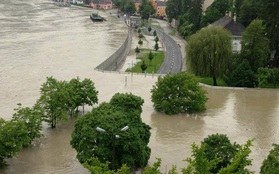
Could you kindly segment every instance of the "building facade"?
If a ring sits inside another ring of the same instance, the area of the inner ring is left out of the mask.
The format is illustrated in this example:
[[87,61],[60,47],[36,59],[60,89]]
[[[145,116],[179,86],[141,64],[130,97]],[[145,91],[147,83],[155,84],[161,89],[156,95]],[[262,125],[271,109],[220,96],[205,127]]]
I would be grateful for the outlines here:
[[106,10],[110,9],[115,8],[115,6],[113,2],[111,1],[113,0],[92,0],[90,5],[94,8],[92,9],[97,9],[95,10],[102,9]]
[[159,17],[166,17],[166,2],[164,1],[157,1],[157,5],[156,16]]
[[236,23],[236,19],[231,17],[232,16],[226,15],[225,16],[211,24],[208,26],[220,26],[226,29],[231,33],[233,38],[232,43],[232,50],[235,52],[240,52],[241,50],[241,46],[242,34],[245,30],[246,28],[241,24],[237,22]]

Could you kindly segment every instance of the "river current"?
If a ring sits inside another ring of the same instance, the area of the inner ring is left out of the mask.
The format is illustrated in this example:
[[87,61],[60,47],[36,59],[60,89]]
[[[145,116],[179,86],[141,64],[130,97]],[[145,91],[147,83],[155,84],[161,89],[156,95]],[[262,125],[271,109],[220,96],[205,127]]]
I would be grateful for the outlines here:
[[[54,6],[52,1],[48,0],[1,0],[0,7],[0,116],[7,120],[11,118],[17,103],[22,103],[24,107],[33,105],[38,98],[41,84],[45,82],[47,76],[52,76],[59,80],[69,80],[78,76],[82,79],[91,77],[99,93],[99,102],[107,101],[117,92],[129,92],[142,97],[145,101],[143,107],[142,120],[152,127],[152,132],[149,145],[152,150],[149,164],[153,164],[157,157],[162,159],[161,171],[165,172],[170,169],[172,164],[176,164],[179,168],[187,165],[182,160],[191,155],[191,143],[195,142],[199,144],[208,135],[216,133],[227,134],[231,141],[243,144],[249,139],[255,138],[250,156],[253,160],[253,164],[250,168],[258,173],[262,162],[271,148],[272,143],[279,143],[279,91],[267,89],[247,89],[217,88],[205,87],[208,93],[207,111],[201,114],[193,115],[182,114],[169,116],[154,111],[150,97],[150,90],[156,81],[156,77],[149,76],[99,72],[93,69],[116,51],[125,40],[127,33],[127,28],[122,20],[106,12],[98,12],[106,18],[108,22],[98,23],[92,23],[88,16],[94,11],[89,8],[82,8],[73,6],[69,8],[63,8]],[[69,144],[71,133],[73,129],[73,120],[59,125],[53,130],[44,125],[43,131],[44,137],[36,141],[33,147],[25,149],[17,154],[14,158],[7,160],[10,165],[6,170],[0,170],[0,173],[11,174],[67,174],[88,174],[89,172],[81,166],[75,157],[76,153]],[[127,84],[124,82],[127,75]],[[87,111],[91,110],[88,106]]]

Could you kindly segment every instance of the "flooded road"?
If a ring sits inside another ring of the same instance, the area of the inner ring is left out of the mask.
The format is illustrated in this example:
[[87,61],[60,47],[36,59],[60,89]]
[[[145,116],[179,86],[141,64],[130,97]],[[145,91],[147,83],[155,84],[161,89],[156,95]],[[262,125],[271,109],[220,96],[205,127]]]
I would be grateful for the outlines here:
[[[190,156],[191,150],[190,145],[194,142],[198,143],[210,134],[217,133],[227,134],[231,141],[243,144],[249,139],[255,138],[254,144],[251,155],[253,162],[251,169],[258,173],[262,162],[271,148],[272,143],[279,143],[279,90],[228,89],[204,87],[208,92],[207,112],[197,115],[181,115],[167,116],[154,111],[150,97],[150,90],[156,81],[156,77],[148,76],[98,72],[93,69],[111,55],[126,39],[127,29],[123,22],[107,13],[99,12],[109,21],[102,23],[92,23],[89,17],[92,9],[74,7],[68,8],[60,8],[53,5],[51,0],[35,0],[19,1],[1,0],[0,7],[0,117],[9,120],[17,103],[21,103],[25,106],[32,106],[39,96],[40,85],[45,82],[47,75],[60,80],[69,80],[78,76],[82,79],[91,77],[99,93],[99,102],[107,101],[117,92],[129,92],[142,97],[145,101],[143,108],[142,119],[153,128],[149,144],[152,150],[149,164],[153,164],[156,157],[162,158],[161,172],[169,170],[174,163],[179,168],[185,166],[183,159]],[[44,137],[35,142],[35,146],[24,150],[8,161],[10,165],[7,169],[0,171],[5,174],[69,174],[88,174],[89,172],[81,166],[75,158],[76,152],[69,144],[71,133],[73,129],[73,121],[69,121],[60,125],[54,131],[45,126],[43,130]],[[127,85],[125,85],[125,76],[127,76]],[[86,108],[88,112],[92,108]]]

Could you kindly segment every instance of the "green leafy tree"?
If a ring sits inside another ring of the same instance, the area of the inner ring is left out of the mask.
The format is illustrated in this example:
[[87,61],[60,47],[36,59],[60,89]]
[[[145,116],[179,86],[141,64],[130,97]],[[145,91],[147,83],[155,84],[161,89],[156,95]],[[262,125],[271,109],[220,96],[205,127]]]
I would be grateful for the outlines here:
[[251,67],[248,61],[244,59],[245,60],[239,60],[237,65],[232,65],[232,66],[228,71],[226,76],[228,77],[228,80],[226,80],[227,84],[231,86],[238,87],[256,87],[257,85],[257,81],[256,76]]
[[43,117],[43,121],[44,121],[51,125],[52,129],[56,127],[57,121],[63,120],[67,118],[67,112],[69,108],[66,104],[70,97],[69,94],[68,90],[66,90],[67,83],[64,81],[59,81],[55,79],[52,77],[47,77],[47,81],[43,84],[42,85],[40,91],[41,95],[38,101],[37,102],[43,110],[44,115]]
[[193,24],[192,24],[187,21],[185,21],[179,28],[178,30],[182,37],[185,39],[192,35],[193,33]]
[[134,1],[132,0],[127,0],[126,4],[124,6],[124,12],[128,14],[132,14],[135,13],[136,10]]
[[20,122],[24,123],[25,127],[26,127],[27,133],[29,140],[30,141],[26,143],[28,144],[23,144],[24,147],[29,146],[30,146],[32,141],[36,138],[40,138],[42,136],[41,132],[42,128],[42,115],[43,117],[42,109],[36,104],[31,108],[27,107],[23,108],[20,106],[22,106],[19,102],[18,106],[19,107],[15,109],[16,113],[13,116],[11,121],[16,122]]
[[82,85],[79,77],[78,77],[70,80],[67,84],[66,90],[68,90],[69,94],[69,98],[66,103],[67,107],[68,107],[68,111],[71,117],[77,115],[78,111],[78,107],[81,106],[82,94]]
[[144,171],[144,174],[161,174],[160,169],[161,163],[161,159],[159,158],[157,158],[157,161],[152,165],[154,166],[147,166]]
[[158,80],[151,90],[152,96],[151,94],[151,99],[154,107],[157,111],[164,112],[167,114],[188,113],[198,112],[199,111],[203,111],[206,109],[205,104],[207,100],[206,91],[202,89],[192,75],[185,72],[181,72],[173,75],[168,74],[163,77],[159,77]]
[[266,159],[265,158],[260,169],[260,174],[275,174],[279,173],[279,145],[277,144],[273,144],[273,149],[271,150],[270,151]]
[[143,41],[140,39],[138,42],[138,43],[141,47],[143,45]]
[[142,63],[140,67],[141,67],[142,73],[143,71],[144,73],[147,68],[147,64],[146,66],[145,61],[142,61]]
[[231,163],[226,167],[219,170],[218,174],[229,174],[227,173],[234,174],[254,174],[254,172],[248,169],[247,168],[247,167],[252,165],[252,160],[248,158],[251,152],[250,146],[251,148],[252,144],[252,141],[254,140],[248,140],[246,143],[246,144],[239,146],[237,152],[234,157]]
[[157,35],[157,34],[156,30],[154,30],[153,35],[155,38]]
[[259,68],[257,73],[258,85],[260,87],[266,87],[270,84],[272,84],[275,89],[276,86],[279,82],[279,69],[277,68]]
[[211,173],[216,173],[222,168],[224,168],[228,166],[231,162],[235,155],[237,151],[238,146],[236,143],[232,144],[226,135],[216,133],[218,134],[214,134],[210,135],[202,141],[202,144],[204,144],[204,148],[205,158],[209,160],[210,161],[217,159],[218,159],[218,162],[217,162],[215,167],[210,170]]
[[84,105],[86,104],[90,106],[98,102],[98,97],[97,99],[98,91],[95,90],[94,83],[89,79],[84,79],[82,82],[79,77],[71,79],[69,82],[66,82],[66,89],[64,90],[67,90],[69,95],[69,98],[66,103],[67,106],[70,114],[72,116],[77,114],[79,106],[82,106],[83,108],[83,114],[84,112]]
[[150,33],[152,29],[150,25],[148,28],[148,32]]
[[179,9],[180,0],[168,0],[166,3],[166,14],[168,18],[168,20],[171,24],[172,20],[172,19],[176,19],[177,20],[180,14],[181,14]]
[[263,21],[266,27],[267,36],[270,41],[270,50],[272,51],[270,55],[271,59],[269,63],[271,67],[279,67],[279,12],[278,8],[279,4],[279,1],[275,0],[260,0],[261,4],[260,9],[261,7],[260,13],[260,17]]
[[150,59],[150,65],[152,60],[153,60],[154,56],[152,52],[150,50],[149,56],[148,54],[149,61]]
[[189,67],[189,69],[197,75],[204,76],[210,76],[213,78],[213,82],[214,86],[217,86],[217,81],[216,79],[224,74],[229,64],[229,59],[232,53],[231,42],[231,34],[223,28],[215,26],[214,26],[202,29],[195,34],[190,37],[188,42],[187,49],[187,60]]
[[30,140],[28,136],[28,132],[24,122],[20,121],[5,121],[4,119],[0,118],[0,168],[3,168],[7,166],[7,162],[4,160],[7,158],[11,158],[18,152],[22,149],[24,145],[29,144]]
[[249,25],[253,20],[258,18],[260,14],[262,4],[261,0],[244,0],[241,6],[240,7],[239,12],[237,14],[237,21],[244,25],[245,27],[249,26]]
[[178,21],[179,19],[179,24],[178,28],[181,33],[186,32],[183,30],[184,31],[180,31],[182,30],[181,26],[185,26],[192,25],[192,27],[187,29],[191,29],[190,33],[194,33],[201,28],[200,23],[201,25],[202,11],[202,1],[200,0],[195,0],[190,3],[190,7],[188,11],[187,11],[183,14],[179,16]]
[[119,8],[123,13],[125,10],[125,5],[127,4],[128,0],[120,0],[119,4]]
[[258,72],[257,71],[258,68],[263,67],[267,64],[267,60],[269,53],[269,40],[266,38],[265,33],[265,27],[260,19],[256,19],[251,22],[251,23],[243,33],[243,37],[241,43],[242,47],[241,52],[241,57],[248,60],[251,67],[254,72]]
[[276,86],[277,84],[278,86],[279,80],[279,68],[273,68],[272,70],[271,81],[273,85],[274,89]]
[[154,39],[156,43],[159,41],[159,37],[157,36],[156,35],[155,39]]
[[121,8],[121,4],[122,0],[112,0],[112,1],[119,10]]
[[140,28],[136,31],[140,34],[141,33],[141,29]]
[[140,51],[139,47],[137,46],[135,49],[136,54],[138,54]]
[[153,7],[152,3],[146,0],[142,0],[141,4],[139,8],[139,12],[142,19],[144,20],[148,20],[150,15],[154,14],[155,13],[155,9]]
[[157,42],[156,42],[154,46],[155,51],[157,51],[159,48],[159,46]]
[[202,18],[201,20],[202,26],[207,26],[207,25],[212,23],[216,21],[224,16],[225,16],[226,12],[229,11],[229,5],[228,1],[220,0],[215,0],[207,9],[205,12],[205,14]]
[[[207,150],[208,147],[203,143],[199,146],[194,143],[192,145],[192,158],[188,158],[185,160],[189,163],[187,167],[182,169],[182,173],[185,174],[211,174],[213,170],[216,170],[218,165],[221,161],[222,163],[222,158],[220,159],[221,154],[220,156],[219,152],[214,150],[213,156],[208,159]],[[243,173],[248,174],[252,174],[255,173],[246,168],[251,165],[252,160],[248,158],[250,153],[251,153],[250,147],[252,146],[252,140],[248,140],[245,145],[237,145],[237,150],[230,163],[226,166],[215,172],[213,173],[220,174],[238,174]],[[226,152],[222,150],[222,147],[217,144],[218,149],[222,151],[220,152]],[[215,149],[216,144],[213,144],[213,149]],[[221,153],[226,156],[227,154]],[[214,142],[217,143],[219,142]]]
[[143,34],[141,32],[138,37],[141,39],[144,38]]
[[[127,164],[128,167],[143,167],[147,165],[151,150],[148,146],[150,135],[150,126],[149,126],[142,122],[140,115],[142,111],[143,99],[132,94],[123,94],[117,93],[112,98],[109,103],[103,103],[93,110],[92,111],[77,119],[74,130],[72,134],[71,145],[77,152],[77,159],[83,164],[93,157],[96,157],[102,163],[110,162],[109,169],[119,169],[123,164]],[[129,126],[129,129],[125,131],[120,131],[125,125]],[[98,126],[106,131],[100,132],[96,130]]]
[[94,82],[92,80],[85,78],[81,83],[80,100],[80,105],[78,105],[83,107],[83,114],[84,112],[84,107],[85,105],[94,106],[92,105],[98,103],[98,91],[96,90]]
[[94,157],[92,158],[91,158],[84,163],[83,166],[88,169],[91,173],[92,174],[131,174],[130,169],[131,168],[127,167],[124,163],[121,168],[116,171],[112,170],[109,169],[109,163],[110,162],[102,163],[97,159],[99,158]]
[[189,163],[187,167],[182,169],[182,173],[185,174],[201,174],[199,173],[206,174],[211,174],[210,170],[214,169],[218,162],[218,159],[216,158],[213,160],[208,160],[206,157],[205,148],[203,143],[200,147],[194,143],[190,146],[192,146],[192,155],[190,155],[194,158],[186,158],[185,162],[186,161]]

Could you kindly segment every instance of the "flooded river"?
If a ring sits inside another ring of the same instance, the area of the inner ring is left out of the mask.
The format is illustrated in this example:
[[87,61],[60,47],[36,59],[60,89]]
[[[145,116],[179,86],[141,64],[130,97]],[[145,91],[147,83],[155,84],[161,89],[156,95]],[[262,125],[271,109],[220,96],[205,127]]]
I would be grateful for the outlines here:
[[[45,82],[47,75],[60,80],[69,80],[78,76],[82,78],[91,78],[99,92],[99,102],[107,101],[117,92],[131,92],[144,98],[145,102],[143,107],[142,120],[152,127],[152,133],[149,145],[152,151],[149,163],[153,163],[156,157],[162,158],[162,172],[169,170],[174,163],[179,167],[185,166],[183,159],[190,156],[191,149],[190,145],[194,142],[198,143],[210,134],[217,133],[227,134],[231,140],[243,144],[248,139],[255,138],[251,156],[253,163],[251,169],[258,173],[262,161],[266,156],[271,148],[272,143],[279,143],[279,90],[228,89],[205,87],[208,92],[207,112],[197,115],[183,115],[167,116],[154,111],[150,97],[150,90],[156,81],[156,77],[148,76],[98,72],[93,69],[111,55],[125,41],[127,29],[123,22],[107,13],[99,12],[109,21],[102,23],[92,23],[89,16],[94,10],[80,7],[63,8],[54,6],[50,0],[28,0],[24,1],[18,0],[1,0],[0,7],[0,117],[9,120],[17,103],[21,103],[25,106],[32,106],[39,96],[40,85]],[[87,170],[82,167],[75,158],[76,152],[69,144],[71,133],[73,129],[73,121],[69,121],[60,125],[54,131],[45,126],[43,130],[44,137],[35,142],[35,146],[21,151],[12,159],[8,160],[10,166],[6,169],[0,171],[0,173],[11,174],[88,174]],[[125,85],[125,76],[127,76],[127,85]]]

